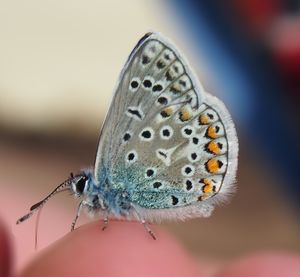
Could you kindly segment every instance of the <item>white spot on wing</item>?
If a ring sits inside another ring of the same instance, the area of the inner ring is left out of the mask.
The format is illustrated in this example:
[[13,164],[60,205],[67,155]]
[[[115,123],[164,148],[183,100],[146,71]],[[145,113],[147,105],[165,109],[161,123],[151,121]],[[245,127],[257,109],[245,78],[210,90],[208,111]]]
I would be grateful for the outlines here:
[[160,131],[160,135],[161,139],[165,140],[169,140],[173,135],[174,131],[173,130],[170,126],[166,125],[167,126],[163,126]]
[[177,146],[169,149],[157,149],[156,152],[156,156],[165,163],[166,166],[170,166],[171,164],[171,157],[172,153],[176,150]]

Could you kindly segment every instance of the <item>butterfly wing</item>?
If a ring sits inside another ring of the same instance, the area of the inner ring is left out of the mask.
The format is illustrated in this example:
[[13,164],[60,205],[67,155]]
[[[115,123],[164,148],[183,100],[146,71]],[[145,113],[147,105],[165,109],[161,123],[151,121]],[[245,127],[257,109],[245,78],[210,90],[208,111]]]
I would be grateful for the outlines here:
[[219,200],[232,191],[237,164],[238,145],[234,126],[226,109],[221,101],[205,92],[182,55],[177,50],[174,45],[160,35],[151,33],[143,37],[133,51],[128,60],[123,70],[106,120],[102,132],[97,157],[95,174],[98,181],[108,176],[114,188],[126,188],[130,195],[132,204],[138,212],[148,219],[173,218],[182,218],[209,215],[215,202]]

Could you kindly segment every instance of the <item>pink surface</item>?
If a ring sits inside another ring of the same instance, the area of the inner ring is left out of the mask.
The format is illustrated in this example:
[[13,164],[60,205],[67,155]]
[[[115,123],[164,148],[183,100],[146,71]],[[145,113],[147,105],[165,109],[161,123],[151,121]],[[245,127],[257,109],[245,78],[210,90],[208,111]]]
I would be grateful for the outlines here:
[[[13,185],[6,184],[6,186],[0,186],[0,193],[1,197],[0,202],[0,215],[4,222],[8,227],[13,237],[13,251],[15,255],[15,264],[18,269],[22,267],[39,252],[34,250],[34,240],[36,215],[27,221],[19,225],[16,225],[16,220],[21,216],[28,212],[30,206],[40,200],[31,191],[27,194],[23,193],[22,195],[18,192],[8,189],[14,187]],[[48,205],[43,208],[41,215],[39,227],[39,241],[38,250],[39,250],[50,244],[60,238],[65,234],[69,232],[71,222],[75,212],[63,206],[54,200],[49,202]]]

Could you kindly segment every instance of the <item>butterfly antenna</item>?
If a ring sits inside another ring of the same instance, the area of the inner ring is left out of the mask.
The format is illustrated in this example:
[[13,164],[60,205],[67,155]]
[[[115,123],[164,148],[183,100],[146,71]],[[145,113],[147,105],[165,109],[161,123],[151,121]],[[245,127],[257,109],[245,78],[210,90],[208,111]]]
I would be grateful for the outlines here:
[[72,178],[70,178],[58,186],[47,196],[42,200],[30,207],[30,212],[23,216],[17,220],[16,224],[19,224],[30,218],[34,213],[44,206],[45,203],[52,197],[58,193],[61,192],[68,190],[70,186]]
[[35,250],[37,250],[38,246],[38,231],[40,219],[40,215],[43,207],[42,207],[38,210],[37,214],[35,226]]

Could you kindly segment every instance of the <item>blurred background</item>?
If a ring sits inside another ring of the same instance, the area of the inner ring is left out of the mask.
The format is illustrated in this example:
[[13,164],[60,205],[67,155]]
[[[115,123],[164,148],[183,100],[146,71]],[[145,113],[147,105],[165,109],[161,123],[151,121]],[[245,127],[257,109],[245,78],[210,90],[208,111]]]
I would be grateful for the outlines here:
[[[189,0],[157,1],[138,0],[124,1],[91,1],[51,0],[6,1],[0,0],[0,215],[11,228],[15,241],[18,268],[34,255],[34,220],[15,227],[15,220],[25,213],[31,205],[37,202],[68,176],[70,172],[77,172],[84,167],[93,166],[100,128],[109,104],[112,92],[120,71],[133,47],[143,34],[152,30],[161,32],[174,41],[192,64],[205,88],[223,100],[232,114],[237,130],[240,143],[240,152],[238,176],[238,191],[229,205],[218,208],[210,219],[197,219],[182,223],[167,223],[162,226],[168,229],[197,257],[216,260],[227,260],[257,251],[272,250],[300,251],[300,234],[299,207],[300,195],[299,168],[300,68],[300,2],[295,0],[193,1]],[[76,203],[69,195],[60,195],[48,203],[42,213],[39,234],[40,248],[47,246],[68,232],[76,210]],[[79,222],[83,223],[87,220],[82,217]]]

